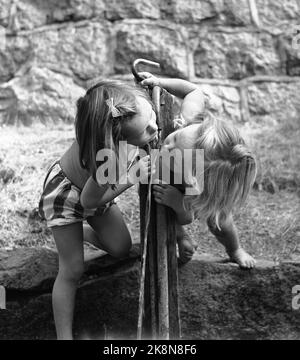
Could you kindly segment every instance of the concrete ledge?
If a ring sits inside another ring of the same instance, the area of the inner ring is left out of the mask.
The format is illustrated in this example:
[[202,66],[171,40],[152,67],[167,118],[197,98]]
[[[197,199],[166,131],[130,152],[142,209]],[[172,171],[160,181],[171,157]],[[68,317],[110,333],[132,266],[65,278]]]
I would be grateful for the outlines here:
[[[207,255],[197,256],[188,264],[179,269],[181,322],[183,338],[188,339],[300,339],[300,310],[292,310],[292,287],[300,283],[300,262],[286,262],[278,264],[267,261],[259,261],[256,268],[250,271],[241,270],[238,266]],[[107,255],[87,261],[85,274],[77,292],[74,330],[77,338],[136,338],[139,280],[139,251],[136,245],[128,258],[118,261]],[[0,339],[55,339],[54,323],[52,317],[51,291],[57,270],[57,254],[52,250],[28,248],[11,251],[0,251],[0,284],[6,287],[7,295],[7,310],[0,310]]]

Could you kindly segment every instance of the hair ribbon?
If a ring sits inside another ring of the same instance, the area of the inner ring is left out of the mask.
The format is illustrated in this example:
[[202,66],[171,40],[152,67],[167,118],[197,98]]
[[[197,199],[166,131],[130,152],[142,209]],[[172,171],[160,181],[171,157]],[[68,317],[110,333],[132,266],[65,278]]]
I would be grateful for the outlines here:
[[122,115],[120,111],[118,110],[114,104],[114,101],[112,97],[108,99],[107,98],[106,103],[110,111],[113,118],[120,117]]

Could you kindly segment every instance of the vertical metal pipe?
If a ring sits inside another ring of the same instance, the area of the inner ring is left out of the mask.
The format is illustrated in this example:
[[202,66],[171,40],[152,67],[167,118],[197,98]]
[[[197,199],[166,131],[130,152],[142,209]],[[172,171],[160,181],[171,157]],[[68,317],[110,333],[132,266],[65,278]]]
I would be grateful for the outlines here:
[[[140,186],[140,203],[142,255],[142,267],[138,324],[138,340],[149,333],[147,327],[150,326],[150,331],[152,338],[165,339],[176,338],[180,338],[179,308],[178,299],[178,280],[177,267],[176,240],[175,217],[171,210],[164,206],[155,203],[152,195],[151,198],[151,209],[149,213],[149,187],[145,186]],[[160,148],[164,138],[173,130],[172,123],[173,118],[172,113],[172,97],[168,93],[156,85],[152,90],[152,99],[156,109],[157,118],[157,122],[159,129],[159,138],[156,147]],[[133,65],[133,73],[137,80],[142,81],[136,70],[137,63],[148,63],[142,59],[137,59]],[[165,105],[161,114],[161,104]],[[147,219],[150,223],[147,227]]]

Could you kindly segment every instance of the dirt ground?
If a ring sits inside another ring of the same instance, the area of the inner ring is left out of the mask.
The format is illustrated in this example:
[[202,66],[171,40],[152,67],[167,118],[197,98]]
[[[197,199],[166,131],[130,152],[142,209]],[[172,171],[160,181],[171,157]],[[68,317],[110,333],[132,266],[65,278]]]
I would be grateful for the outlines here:
[[[300,186],[299,142],[300,128],[299,122],[287,122],[283,125],[274,126],[271,130],[260,125],[255,126],[243,125],[240,129],[257,156],[259,168],[256,184],[246,206],[235,214],[236,223],[240,233],[241,242],[245,249],[257,258],[261,258],[278,261],[287,259],[300,260],[300,208],[299,204]],[[56,248],[50,231],[38,220],[37,207],[47,167],[62,154],[74,138],[73,126],[67,125],[60,125],[48,127],[41,125],[35,125],[31,127],[0,127],[0,247],[10,249],[16,247],[43,246],[51,248]],[[139,242],[139,217],[137,188],[131,188],[120,196],[117,200],[132,234],[133,242]],[[186,227],[188,233],[199,243],[197,252],[226,257],[224,250],[221,246],[208,231],[206,225],[198,220]]]

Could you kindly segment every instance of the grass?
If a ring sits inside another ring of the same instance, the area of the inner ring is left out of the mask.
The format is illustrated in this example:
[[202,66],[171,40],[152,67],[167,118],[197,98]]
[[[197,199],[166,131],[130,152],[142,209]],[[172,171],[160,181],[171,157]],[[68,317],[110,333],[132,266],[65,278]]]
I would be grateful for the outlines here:
[[[234,215],[240,234],[242,245],[252,254],[258,258],[280,261],[286,259],[300,259],[300,218],[299,197],[300,173],[298,140],[300,132],[300,124],[291,121],[270,129],[254,125],[241,127],[241,131],[254,150],[258,160],[259,169],[255,188],[252,193],[246,206]],[[0,247],[7,249],[18,247],[43,246],[50,248],[56,248],[51,233],[39,219],[37,215],[37,207],[47,167],[64,152],[71,143],[74,137],[73,127],[69,125],[60,125],[48,127],[41,125],[35,125],[31,127],[0,127],[0,201],[1,205],[0,222]],[[132,234],[134,243],[139,241],[139,224],[138,197],[136,189],[131,188],[117,199]],[[208,231],[206,225],[200,221],[197,221],[186,227],[187,231],[199,244],[198,252],[226,257],[222,247]]]

